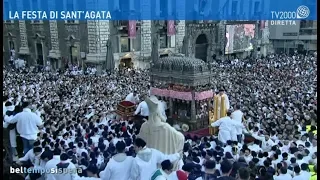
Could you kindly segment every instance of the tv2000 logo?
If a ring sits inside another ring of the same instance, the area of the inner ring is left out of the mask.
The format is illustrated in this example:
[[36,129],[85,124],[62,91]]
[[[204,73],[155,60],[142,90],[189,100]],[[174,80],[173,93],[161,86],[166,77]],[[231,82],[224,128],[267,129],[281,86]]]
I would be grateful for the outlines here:
[[272,19],[283,20],[288,20],[301,19],[305,19],[309,17],[310,13],[310,9],[306,6],[302,5],[303,6],[299,6],[296,11],[271,11],[271,13]]

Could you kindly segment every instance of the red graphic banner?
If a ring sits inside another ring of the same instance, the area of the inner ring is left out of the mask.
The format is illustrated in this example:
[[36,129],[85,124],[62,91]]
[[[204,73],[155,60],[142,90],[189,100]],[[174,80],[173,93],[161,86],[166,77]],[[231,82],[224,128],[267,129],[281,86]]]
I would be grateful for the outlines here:
[[136,36],[136,21],[134,20],[129,20],[128,35],[129,38],[135,38]]
[[264,29],[265,27],[265,22],[266,21],[262,20],[260,22],[260,29]]
[[176,31],[175,26],[175,21],[173,20],[168,20],[167,23],[167,35],[170,36],[175,35]]

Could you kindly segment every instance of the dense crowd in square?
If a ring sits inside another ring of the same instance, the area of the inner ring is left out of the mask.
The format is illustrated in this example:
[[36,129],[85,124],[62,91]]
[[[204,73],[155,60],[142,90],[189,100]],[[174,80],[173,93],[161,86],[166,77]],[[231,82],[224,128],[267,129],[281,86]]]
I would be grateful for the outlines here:
[[[172,154],[165,154],[148,146],[145,140],[138,136],[143,120],[125,120],[115,113],[118,103],[133,95],[137,105],[150,96],[150,82],[148,70],[134,69],[126,69],[96,74],[96,70],[84,71],[76,74],[72,68],[65,71],[41,71],[25,67],[17,68],[5,67],[3,71],[3,128],[8,129],[12,156],[16,164],[29,168],[52,169],[56,168],[81,169],[78,173],[61,174],[45,173],[25,173],[26,179],[72,180],[77,179],[130,180],[195,180],[236,179],[247,180],[251,179],[268,180],[315,180],[317,175],[317,69],[317,55],[300,55],[273,54],[256,59],[252,58],[226,60],[212,65],[214,70],[212,88],[215,93],[223,88],[230,101],[230,118],[240,114],[243,128],[233,128],[242,135],[239,139],[227,139],[223,142],[215,135],[202,137],[186,135],[183,151]],[[141,162],[152,163],[147,171],[152,172],[151,177],[144,174]],[[22,139],[23,155],[17,152],[17,135]],[[140,158],[142,152],[150,149],[149,157]],[[184,161],[178,169],[173,168],[174,163],[180,160]],[[251,143],[245,139],[249,136],[255,138]],[[143,117],[148,117],[148,112],[144,111]],[[141,115],[142,112],[136,111],[136,115]],[[173,127],[179,127],[178,123]]]

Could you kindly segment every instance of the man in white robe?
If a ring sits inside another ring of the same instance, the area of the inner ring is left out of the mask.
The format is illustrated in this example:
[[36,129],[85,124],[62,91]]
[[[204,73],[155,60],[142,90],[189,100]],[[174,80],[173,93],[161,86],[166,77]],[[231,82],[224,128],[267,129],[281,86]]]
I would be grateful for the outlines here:
[[[240,109],[240,105],[235,105],[235,110],[231,115],[231,119],[241,124],[242,122],[243,117],[243,113]],[[242,137],[242,129],[244,128],[240,127],[237,127],[236,130],[237,140],[240,144],[241,143]]]
[[68,155],[66,153],[62,153],[60,156],[60,161],[56,166],[57,170],[54,176],[55,178],[55,180],[74,180],[78,178],[79,176],[78,177],[76,166],[71,162],[70,161]]
[[[149,109],[149,118],[147,122],[143,123],[140,129],[140,134],[139,132],[138,137],[142,138],[148,145],[148,147],[156,149],[166,154],[172,154],[183,151],[184,143],[185,139],[184,135],[166,122],[166,118],[162,114],[162,106],[161,102],[155,96],[151,96],[145,100],[148,105]],[[177,170],[179,166],[182,166],[182,160],[178,163],[174,164],[174,170]]]
[[135,104],[137,104],[139,102],[139,98],[137,93],[135,90],[134,92],[127,95],[125,99],[125,101],[129,101]]
[[150,180],[150,179],[152,175],[158,168],[158,164],[165,160],[170,160],[171,162],[175,162],[179,160],[181,157],[180,158],[180,153],[175,153],[170,155],[166,155],[159,151],[155,149],[147,147],[147,143],[142,139],[141,138],[137,138],[134,143],[134,148],[137,154],[134,160],[133,161],[131,171],[131,180]]
[[228,110],[226,118],[225,116],[219,119],[211,124],[212,127],[219,127],[218,140],[225,144],[229,140],[231,140],[231,134],[233,123],[230,117],[231,115],[231,114]]
[[126,144],[122,141],[119,141],[116,145],[117,154],[112,157],[107,164],[106,169],[105,167],[104,171],[100,172],[100,177],[101,179],[110,180],[126,180],[130,179],[130,173],[132,165],[134,158],[130,156],[127,156],[125,153]]
[[[53,168],[53,170],[57,169],[57,166],[56,165],[60,162],[60,158],[61,150],[57,148],[53,151],[53,158],[48,161],[45,166],[46,172],[50,172]],[[45,174],[45,179],[48,180],[55,180],[55,176],[58,174],[52,173],[49,173]]]
[[[7,122],[3,122],[3,128],[9,128],[9,137],[11,148],[12,155],[13,161],[17,161],[17,153],[16,149],[17,145],[16,136],[17,136],[16,132],[16,128],[13,128],[14,126],[12,123],[11,128],[9,125],[11,124]],[[9,119],[9,120],[13,118],[14,116],[14,112],[15,106],[9,101],[7,102],[6,102],[4,107],[5,109],[5,114],[4,119]]]
[[143,102],[140,102],[134,114],[134,115],[138,115],[143,118],[148,119],[149,113],[149,109],[147,103],[145,101],[141,101]]

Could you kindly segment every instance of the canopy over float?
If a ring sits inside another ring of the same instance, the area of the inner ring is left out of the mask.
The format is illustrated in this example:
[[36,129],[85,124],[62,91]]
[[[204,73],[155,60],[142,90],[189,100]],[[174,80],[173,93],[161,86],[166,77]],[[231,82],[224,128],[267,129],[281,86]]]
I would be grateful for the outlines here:
[[209,103],[213,98],[214,94],[211,89],[211,80],[212,76],[210,64],[207,63],[199,59],[188,57],[169,56],[171,57],[167,57],[161,58],[153,64],[150,69],[151,85],[151,94],[166,100],[169,104],[168,122],[171,123],[187,124],[189,126],[189,130],[196,130],[201,128],[208,127],[208,121]]

